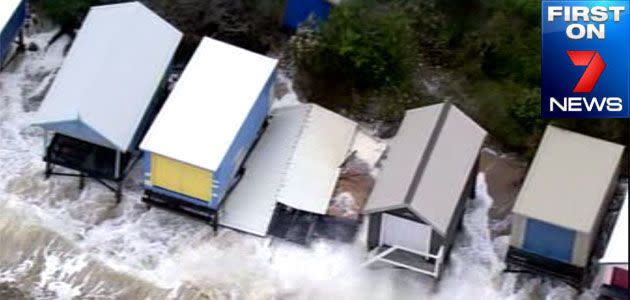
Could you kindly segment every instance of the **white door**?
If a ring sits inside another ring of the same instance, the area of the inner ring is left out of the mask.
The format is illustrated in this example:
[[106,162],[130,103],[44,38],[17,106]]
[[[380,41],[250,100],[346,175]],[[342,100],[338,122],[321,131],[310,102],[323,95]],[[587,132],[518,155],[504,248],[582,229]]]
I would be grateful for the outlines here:
[[430,249],[431,235],[432,231],[430,226],[386,213],[382,214],[381,233],[381,244],[392,246],[399,246],[421,253],[430,253]]

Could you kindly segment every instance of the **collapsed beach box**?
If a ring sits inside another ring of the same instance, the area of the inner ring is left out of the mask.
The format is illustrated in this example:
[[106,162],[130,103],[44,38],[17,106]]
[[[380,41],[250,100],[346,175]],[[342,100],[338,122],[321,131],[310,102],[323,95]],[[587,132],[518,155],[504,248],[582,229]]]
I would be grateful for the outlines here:
[[330,12],[332,6],[338,4],[339,1],[331,0],[286,0],[285,11],[283,21],[283,25],[292,29],[297,29],[300,24],[307,20],[311,16],[318,20],[326,20]]
[[424,107],[407,111],[399,130],[391,142],[382,162],[383,166],[364,211],[369,216],[368,235],[368,248],[373,251],[366,265],[381,261],[439,278],[445,257],[449,253],[464,212],[466,200],[474,196],[474,189],[477,172],[478,157],[487,132],[452,104],[444,103]]
[[320,215],[325,215],[340,175],[341,166],[348,156],[358,128],[357,123],[315,104],[302,104],[294,106],[281,108],[272,111],[268,127],[245,164],[247,171],[239,184],[229,196],[223,208],[224,212],[220,221],[222,225],[264,237],[268,234],[277,205],[280,204],[309,213]]
[[171,205],[184,206],[201,212],[214,214],[226,195],[246,170],[241,167],[261,132],[270,108],[270,92],[274,82],[277,60],[209,38],[204,37],[147,134],[140,147],[145,153],[145,200]]
[[558,277],[576,286],[587,284],[584,279],[591,262],[593,251],[599,239],[600,225],[616,187],[618,170],[624,147],[619,145],[552,126],[548,126],[517,198],[513,211],[512,228],[508,262],[525,269]]
[[26,0],[2,0],[0,3],[0,67],[3,61],[7,58],[11,46],[16,40],[18,34],[21,30],[24,24],[26,18],[27,2]]
[[599,261],[600,267],[599,282],[601,286],[600,293],[612,299],[627,300],[629,295],[628,284],[628,231],[629,227],[628,220],[628,195],[626,190],[625,198],[621,208],[618,212],[616,222],[605,251],[604,255]]
[[[91,8],[35,118],[34,124],[45,128],[46,150],[44,159],[47,163],[46,175],[70,175],[52,172],[53,164],[79,171],[81,177],[88,176],[101,180],[111,180],[120,183],[128,172],[132,162],[141,155],[137,147],[163,100],[164,84],[171,61],[182,36],[179,31],[139,2],[131,2]],[[48,131],[53,133],[52,140],[48,141]]]

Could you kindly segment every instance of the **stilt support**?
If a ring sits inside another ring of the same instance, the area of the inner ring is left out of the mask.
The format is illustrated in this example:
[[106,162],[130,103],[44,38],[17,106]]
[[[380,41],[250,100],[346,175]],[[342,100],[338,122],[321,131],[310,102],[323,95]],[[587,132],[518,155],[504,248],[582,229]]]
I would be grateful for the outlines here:
[[85,185],[85,176],[83,172],[81,172],[79,176],[79,189],[82,190],[84,189]]
[[212,224],[213,230],[215,234],[216,235],[218,231],[218,212],[216,212],[212,217]]
[[52,170],[53,168],[51,164],[52,163],[46,162],[45,172],[44,176],[46,180],[49,179],[52,173]]
[[123,183],[124,182],[120,181],[117,184],[117,188],[115,192],[116,202],[116,204],[118,204],[120,203],[122,199],[122,195]]
[[18,46],[17,50],[21,52],[25,51],[26,49],[24,34],[24,29],[21,29],[18,36]]
[[177,213],[193,217],[212,227],[215,234],[218,233],[219,219],[219,213],[218,209],[210,208],[202,203],[199,205],[167,195],[149,190],[146,189],[141,199],[148,207],[155,207],[167,209]]

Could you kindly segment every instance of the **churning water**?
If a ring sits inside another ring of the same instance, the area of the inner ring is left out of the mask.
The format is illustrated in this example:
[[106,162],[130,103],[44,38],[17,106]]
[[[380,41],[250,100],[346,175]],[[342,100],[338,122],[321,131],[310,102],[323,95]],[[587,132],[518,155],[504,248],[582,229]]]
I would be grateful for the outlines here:
[[[62,40],[45,51],[30,52],[10,70],[0,73],[0,294],[16,298],[57,299],[386,299],[570,299],[577,297],[572,290],[563,285],[535,278],[526,278],[503,274],[503,260],[507,247],[507,237],[491,238],[487,213],[493,201],[486,192],[484,175],[480,174],[476,199],[469,202],[463,228],[442,281],[435,286],[428,278],[404,270],[385,267],[366,269],[359,267],[366,255],[363,239],[351,245],[323,241],[317,242],[309,249],[266,238],[258,238],[223,228],[215,237],[209,225],[157,209],[148,210],[139,202],[141,179],[139,171],[129,177],[123,202],[117,206],[111,193],[93,182],[80,192],[76,179],[55,177],[47,181],[43,181],[42,130],[30,126],[30,121],[63,58],[63,49],[67,41]],[[38,33],[28,39],[42,47],[53,33]],[[593,296],[588,293],[579,297],[589,299]]]

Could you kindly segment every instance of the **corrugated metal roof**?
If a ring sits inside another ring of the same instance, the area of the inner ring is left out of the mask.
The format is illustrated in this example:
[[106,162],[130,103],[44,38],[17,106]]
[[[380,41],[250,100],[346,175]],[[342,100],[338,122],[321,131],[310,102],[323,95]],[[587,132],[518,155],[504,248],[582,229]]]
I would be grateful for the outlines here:
[[158,153],[206,169],[216,171],[246,118],[275,69],[277,60],[242,49],[210,38],[204,38],[199,46],[172,92],[151,127],[141,145],[142,150]]
[[220,223],[225,226],[259,235],[266,235],[276,203],[280,202],[300,210],[321,214],[326,212],[339,174],[339,166],[348,153],[357,128],[357,124],[314,104],[307,104],[282,108],[274,111],[269,125],[245,164],[246,171],[244,176],[225,201]]
[[310,111],[290,162],[286,179],[279,193],[278,201],[288,206],[304,211],[320,214],[326,214],[335,187],[340,173],[341,165],[347,157],[357,131],[357,123],[337,114],[316,105],[310,105]]
[[539,147],[517,199],[513,212],[530,218],[534,218],[566,228],[590,234],[594,229],[609,189],[613,180],[623,152],[623,146],[562,129],[552,126],[548,126]]
[[[96,131],[120,150],[128,150],[139,126],[169,65],[182,36],[180,32],[143,5],[138,2],[93,7],[86,18],[35,119],[35,124],[44,127],[48,124],[69,121],[78,121]],[[73,132],[62,132],[68,135],[73,136]]]
[[265,236],[269,227],[277,201],[277,195],[287,176],[287,171],[304,123],[307,118],[309,110],[306,104],[272,113],[272,118],[267,128],[244,165],[247,170],[239,183],[224,202],[222,209],[222,214],[219,221],[222,225],[261,236]]
[[629,227],[628,220],[628,194],[626,191],[625,199],[622,208],[619,213],[615,226],[609,241],[604,255],[600,261],[600,263],[628,263],[628,231]]
[[422,220],[432,225],[440,234],[445,235],[452,221],[452,217],[466,185],[469,175],[475,164],[486,134],[485,130],[451,104],[439,104],[408,111],[398,133],[392,142],[381,172],[365,209],[366,214],[400,208],[408,208]]
[[23,0],[4,0],[0,1],[0,31],[6,26],[17,8]]

